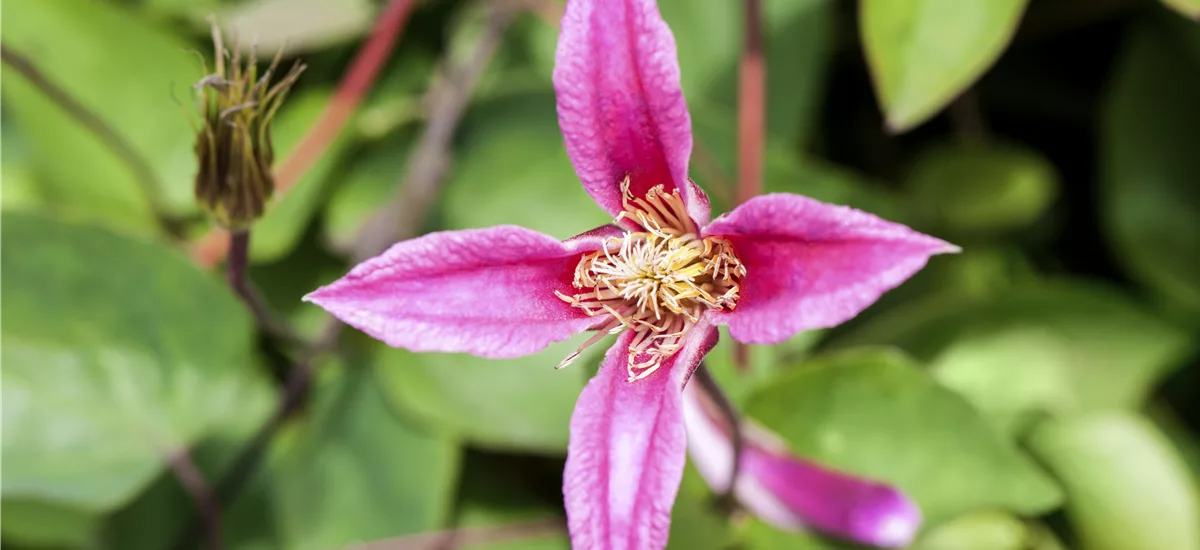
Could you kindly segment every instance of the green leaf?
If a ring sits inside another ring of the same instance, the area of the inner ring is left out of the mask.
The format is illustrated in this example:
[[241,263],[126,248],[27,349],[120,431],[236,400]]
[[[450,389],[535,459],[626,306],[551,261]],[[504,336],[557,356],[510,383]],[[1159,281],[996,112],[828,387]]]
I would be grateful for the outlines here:
[[507,542],[486,543],[463,546],[467,550],[569,550],[570,544],[559,490],[538,494],[531,489],[541,479],[533,479],[528,470],[519,468],[515,460],[510,467],[508,462],[483,455],[468,455],[459,492],[454,529],[523,526],[533,531],[530,535]]
[[0,504],[0,512],[4,519],[2,530],[4,541],[8,544],[22,544],[36,547],[45,546],[84,547],[91,543],[98,529],[99,520],[96,514],[68,506],[63,506],[36,500],[12,499],[5,498]]
[[238,36],[253,38],[262,58],[271,58],[281,49],[286,49],[288,53],[309,52],[357,39],[370,29],[375,18],[379,16],[377,6],[368,0],[344,0],[333,4],[324,0],[254,0],[229,5],[229,9],[221,10],[220,20],[227,21],[230,32],[236,32]]
[[1068,496],[1066,512],[1083,550],[1125,550],[1159,548],[1177,550],[1200,550],[1200,498],[1182,460],[1162,434],[1148,421],[1135,414],[1115,412],[1046,422],[1032,433],[1029,443],[1036,455],[1061,481]]
[[167,452],[187,447],[222,426],[239,421],[239,405],[261,387],[252,353],[253,326],[246,310],[218,280],[199,271],[181,255],[161,245],[135,241],[92,226],[64,224],[28,214],[8,213],[1,220],[6,241],[21,244],[2,249],[6,294],[2,305],[4,346],[2,352],[4,498],[32,499],[93,511],[108,511],[130,500],[162,470]]
[[1163,4],[1178,12],[1182,15],[1191,19],[1200,21],[1200,0],[1162,0]]
[[[1200,165],[1196,161],[1196,143],[1200,142],[1200,74],[1194,61],[1188,58],[1180,36],[1148,24],[1134,28],[1127,39],[1102,112],[1100,167],[1102,181],[1100,200],[1103,225],[1119,259],[1131,275],[1167,297],[1171,303],[1200,319],[1200,244],[1200,225],[1195,222],[1200,208]],[[1182,31],[1200,39],[1200,27],[1190,25]]]
[[749,401],[747,413],[786,439],[797,454],[839,469],[893,484],[908,493],[921,508],[929,525],[981,508],[996,508],[1024,514],[1039,514],[1057,507],[1061,498],[1058,488],[1026,458],[994,432],[988,424],[962,397],[939,385],[916,364],[901,354],[876,349],[839,354],[806,362],[764,384]]
[[[98,547],[124,550],[159,550],[169,547],[196,520],[195,501],[183,488],[175,472],[167,470],[158,475],[153,483],[128,504],[104,518]],[[217,427],[191,448],[190,456],[197,469],[213,487],[227,474],[234,460],[246,447],[273,412],[277,398],[277,389],[264,382],[254,386],[238,399],[235,418]],[[241,548],[233,542],[240,541],[248,530],[242,524],[248,520],[255,522],[249,530],[257,534],[271,528],[266,509],[246,509],[241,502],[258,488],[252,479],[241,492],[242,497],[232,505],[222,508],[221,536],[233,548]]]
[[1002,512],[985,510],[964,515],[938,527],[925,534],[913,547],[914,550],[960,550],[968,548],[972,550],[1025,550],[1029,529],[1021,519],[1010,514]]
[[456,149],[461,152],[445,191],[443,228],[456,229],[517,224],[563,239],[612,222],[610,216],[597,206],[581,186],[566,154],[558,128],[553,95],[547,91],[513,96],[489,102],[475,109],[459,134],[465,138]]
[[1027,0],[861,0],[860,28],[867,61],[878,98],[889,128],[894,132],[906,131],[926,121],[968,87],[992,65],[1009,43],[1018,25]]
[[[777,139],[789,148],[802,145],[814,127],[823,90],[827,63],[833,48],[833,0],[776,0],[763,3],[765,61],[767,68],[767,123],[768,140]],[[658,4],[677,41],[682,87],[691,108],[713,108],[733,113],[737,102],[738,62],[742,49],[741,22],[744,18],[742,4],[738,2],[714,2],[698,10],[695,3],[687,0],[662,0]],[[731,134],[734,125],[725,129]]]
[[361,228],[381,206],[391,199],[402,182],[416,137],[416,130],[403,130],[390,137],[368,147],[351,162],[348,169],[333,192],[323,216],[324,234],[334,250],[350,250]]
[[724,550],[729,548],[732,535],[728,519],[722,512],[716,497],[690,462],[686,466],[678,495],[672,509],[670,531],[667,550]]
[[[9,3],[2,29],[6,48],[24,54],[53,83],[99,117],[114,131],[126,139],[150,166],[160,187],[155,190],[168,210],[180,215],[196,212],[191,190],[195,164],[192,149],[193,133],[188,124],[189,86],[202,76],[201,64],[189,45],[112,3],[83,0],[41,0]],[[155,228],[147,197],[129,169],[99,140],[6,63],[3,70],[5,106],[21,121],[37,183],[42,187],[41,193],[55,209],[81,219],[93,220],[130,230],[150,232]]]
[[799,550],[854,550],[860,547],[847,543],[824,538],[812,532],[802,531],[795,532],[781,530],[752,517],[739,531],[739,539],[744,547],[750,550],[774,550],[778,549]]
[[1054,166],[1036,152],[1019,146],[993,144],[942,146],[927,151],[918,157],[904,182],[911,204],[923,211],[924,216],[936,227],[954,234],[992,234],[1026,227],[1044,215],[1056,197],[1059,188]]
[[780,371],[804,357],[816,346],[824,331],[805,331],[783,342],[773,345],[748,345],[749,356],[750,360],[744,371],[739,369],[735,362],[734,354],[737,344],[729,335],[726,327],[720,327],[720,341],[704,358],[704,365],[715,378],[728,398],[737,406],[742,407],[753,394],[754,389]]
[[579,393],[594,369],[589,368],[609,345],[607,340],[594,345],[566,369],[554,370],[555,366],[589,336],[581,335],[569,341],[550,345],[545,351],[524,358],[505,360],[484,359],[464,354],[417,353],[377,346],[375,369],[385,394],[398,409],[409,411],[440,429],[456,433],[476,445],[492,449],[517,450],[555,455],[566,453],[570,417]]
[[317,387],[313,415],[295,428],[288,443],[279,450],[270,479],[279,528],[288,549],[324,549],[437,529],[447,522],[457,481],[461,449],[453,438],[423,429],[391,411],[369,367],[352,363],[344,369],[327,369]]
[[[250,253],[254,262],[268,262],[280,259],[297,245],[309,223],[322,205],[326,184],[337,167],[341,156],[350,148],[352,132],[342,130],[321,156],[288,191],[276,194],[276,198],[269,204],[266,215],[254,225]],[[276,170],[289,156],[330,101],[333,92],[328,88],[320,88],[294,94],[284,106],[271,127],[277,153]]]
[[[1000,295],[967,301],[956,295],[938,296],[887,312],[834,342],[835,347],[876,344],[895,345],[936,366],[937,377],[972,400],[983,411],[999,414],[998,423],[1008,423],[1014,414],[1026,412],[1031,405],[1052,414],[1139,407],[1152,387],[1175,367],[1193,345],[1187,334],[1149,313],[1118,292],[1101,285],[1079,282],[1057,281],[1011,288]],[[1011,369],[1027,375],[1017,377]],[[1057,396],[1048,404],[1050,394]]]

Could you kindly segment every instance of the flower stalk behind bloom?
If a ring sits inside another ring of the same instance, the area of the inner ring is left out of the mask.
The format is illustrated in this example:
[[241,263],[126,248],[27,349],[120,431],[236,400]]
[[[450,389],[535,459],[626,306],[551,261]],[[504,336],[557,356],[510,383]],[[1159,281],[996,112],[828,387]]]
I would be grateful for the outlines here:
[[274,155],[270,133],[271,121],[305,67],[299,61],[273,86],[269,86],[272,77],[279,66],[283,51],[279,52],[262,76],[258,75],[254,47],[243,63],[238,43],[234,43],[232,53],[224,49],[220,31],[214,22],[212,29],[215,53],[215,72],[205,77],[193,86],[199,91],[202,125],[197,133],[195,150],[198,160],[198,169],[195,181],[195,197],[219,226],[232,230],[244,229],[264,213],[266,203],[274,192],[272,166]]
[[[777,527],[788,530],[814,529],[862,544],[891,548],[905,547],[912,542],[922,524],[922,514],[916,504],[899,490],[880,483],[861,479],[801,460],[789,453],[783,440],[751,421],[742,418],[740,425],[742,445],[734,494],[738,501],[756,516]],[[684,389],[683,410],[687,428],[689,453],[697,469],[715,491],[723,492],[729,489],[734,453],[729,426],[701,384],[693,384]]]

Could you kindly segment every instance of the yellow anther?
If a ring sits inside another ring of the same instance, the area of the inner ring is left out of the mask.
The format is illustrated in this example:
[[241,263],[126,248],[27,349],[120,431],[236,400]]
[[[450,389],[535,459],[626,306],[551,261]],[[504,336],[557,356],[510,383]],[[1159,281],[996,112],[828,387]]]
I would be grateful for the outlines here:
[[643,230],[626,232],[623,236],[608,239],[601,250],[584,255],[575,269],[573,286],[580,291],[572,296],[556,291],[559,298],[591,316],[606,316],[610,319],[599,332],[563,361],[559,368],[563,367],[606,334],[619,332],[627,328],[637,332],[629,344],[628,374],[630,381],[643,379],[657,370],[665,359],[678,352],[688,331],[707,309],[734,309],[738,300],[740,279],[746,272],[729,241],[715,237],[701,238],[676,188],[667,194],[663,186],[652,187],[643,198],[634,197],[630,190],[630,178],[622,180],[623,209],[615,221],[626,219],[639,225]]

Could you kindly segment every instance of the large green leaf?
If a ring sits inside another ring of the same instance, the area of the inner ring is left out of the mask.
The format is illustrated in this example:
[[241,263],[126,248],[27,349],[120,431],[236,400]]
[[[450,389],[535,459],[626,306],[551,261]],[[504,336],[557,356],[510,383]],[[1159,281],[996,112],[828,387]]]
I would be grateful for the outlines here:
[[[1162,293],[1174,304],[1200,319],[1200,241],[1200,224],[1196,223],[1200,205],[1200,163],[1195,162],[1200,138],[1200,71],[1196,62],[1187,56],[1182,39],[1158,25],[1137,26],[1128,36],[1104,107],[1101,130],[1101,211],[1107,232],[1121,261],[1133,276]],[[1200,39],[1200,27],[1190,25],[1180,30]]]
[[588,376],[594,371],[589,367],[608,345],[606,341],[597,344],[564,370],[554,370],[555,366],[589,336],[581,335],[568,342],[553,344],[544,351],[524,358],[505,360],[484,359],[464,354],[415,353],[378,346],[375,368],[384,392],[395,406],[413,413],[440,428],[459,434],[472,443],[485,447],[561,455],[566,450],[570,417],[576,400]]
[[350,250],[360,230],[377,210],[391,199],[400,187],[416,137],[414,131],[402,130],[390,137],[372,144],[355,156],[331,196],[323,217],[323,228],[325,236],[335,250]]
[[875,90],[890,129],[897,132],[907,130],[927,120],[969,86],[989,68],[1008,44],[1018,25],[1027,0],[861,0],[860,31]]
[[[48,79],[102,119],[110,128],[127,140],[150,166],[161,187],[154,190],[173,213],[193,213],[192,183],[195,161],[192,152],[193,133],[188,124],[189,86],[202,76],[200,63],[187,44],[114,3],[85,0],[39,0],[7,3],[2,28],[5,46],[28,57]],[[133,173],[98,139],[6,64],[3,72],[5,105],[22,123],[36,177],[43,195],[55,209],[71,215],[133,230],[150,231],[154,227],[149,204]]]
[[[776,0],[763,3],[763,20],[767,77],[767,130],[770,138],[776,138],[789,148],[801,145],[812,131],[822,95],[826,64],[832,51],[833,0]],[[690,0],[662,0],[658,4],[664,18],[671,27],[677,43],[683,90],[692,108],[714,108],[733,113],[737,101],[738,63],[742,50],[743,7],[741,2],[712,2],[700,9]],[[732,135],[735,126],[731,126],[725,129]]]
[[668,550],[725,550],[729,548],[732,535],[728,518],[722,511],[717,498],[694,467],[689,463],[685,468],[679,491],[672,510]]
[[1152,387],[1175,366],[1193,345],[1187,334],[1149,313],[1119,293],[1102,285],[1060,281],[1013,288],[985,299],[965,300],[956,295],[938,296],[888,312],[839,339],[834,345],[839,347],[869,344],[897,345],[932,364],[938,378],[966,396],[977,406],[1007,426],[1017,415],[1040,411],[1056,413],[1139,407]]
[[95,227],[64,224],[28,214],[8,213],[3,217],[3,258],[6,294],[3,304],[3,422],[4,498],[36,500],[93,511],[107,511],[127,502],[162,470],[167,452],[187,447],[220,427],[240,422],[239,404],[262,388],[251,353],[254,330],[249,316],[228,290],[165,246],[131,240]]
[[1168,6],[1185,16],[1195,20],[1200,20],[1200,0],[1162,0],[1163,4]]
[[370,368],[353,363],[342,369],[326,369],[317,389],[311,417],[303,419],[278,450],[270,476],[279,529],[287,549],[323,549],[438,529],[448,520],[460,464],[460,448],[454,439],[444,434],[428,431],[395,414],[382,395]]
[[813,359],[768,381],[749,401],[747,413],[785,438],[797,454],[849,472],[892,483],[910,495],[920,506],[928,523],[932,525],[967,512],[988,507],[1035,515],[1057,507],[1061,497],[1058,488],[1026,458],[995,433],[980,414],[961,397],[938,384],[916,364],[897,352],[866,350]]
[[463,472],[453,527],[457,529],[480,529],[538,525],[530,534],[517,540],[466,545],[461,548],[469,550],[569,550],[570,542],[567,534],[561,496],[556,483],[539,483],[544,479],[533,475],[532,468],[522,468],[525,464],[484,455],[468,455]]
[[1054,168],[1047,160],[1034,151],[1011,145],[987,144],[934,147],[918,157],[904,183],[912,205],[919,210],[932,226],[955,235],[991,234],[1025,227],[1044,215],[1057,195],[1058,183]]
[[914,546],[914,550],[962,550],[968,548],[972,550],[1025,550],[1029,530],[1025,523],[1019,518],[1007,513],[989,510],[985,510],[964,515],[934,529],[924,535]]
[[547,91],[513,96],[489,102],[472,111],[470,122],[462,128],[463,139],[456,149],[461,152],[446,189],[443,207],[445,229],[456,229],[511,224],[521,225],[562,239],[584,232],[611,221],[611,217],[598,207],[583,189],[567,157],[558,128],[553,95]]
[[[175,472],[167,471],[160,474],[157,479],[134,500],[105,518],[98,538],[101,547],[124,550],[159,550],[168,547],[196,521],[195,500],[184,490]],[[191,457],[198,470],[213,487],[226,475],[233,462],[272,413],[277,397],[273,387],[263,384],[238,400],[236,421],[220,426],[192,448]],[[247,509],[237,502],[222,509],[221,535],[231,548],[241,548],[235,542],[245,538],[246,530],[255,533],[270,532],[269,509]],[[240,491],[242,495],[253,494],[256,487],[252,482]],[[248,530],[243,524],[248,520],[254,522]]]
[[1084,550],[1129,550],[1159,548],[1177,550],[1200,550],[1200,494],[1183,461],[1165,437],[1148,421],[1134,414],[1115,412],[1046,422],[1032,433],[1029,443],[1036,455],[1061,481],[1068,497],[1067,514]]

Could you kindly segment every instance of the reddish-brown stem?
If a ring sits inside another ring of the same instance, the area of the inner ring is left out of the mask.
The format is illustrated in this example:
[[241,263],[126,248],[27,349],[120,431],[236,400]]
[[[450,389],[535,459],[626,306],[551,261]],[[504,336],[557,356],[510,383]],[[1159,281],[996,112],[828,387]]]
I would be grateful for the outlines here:
[[356,55],[332,98],[319,118],[304,136],[299,144],[281,164],[276,173],[276,187],[279,192],[285,192],[300,179],[328,147],[346,124],[374,82],[398,40],[417,1],[413,0],[391,0],[383,11],[370,36]]
[[222,549],[220,522],[220,512],[219,503],[215,497],[207,481],[194,462],[186,448],[182,447],[168,451],[166,458],[167,464],[175,474],[177,479],[191,498],[195,506],[202,525],[203,535],[207,543],[205,547],[214,550]]
[[[762,177],[765,130],[765,104],[766,100],[764,50],[761,5],[761,0],[744,0],[744,42],[739,68],[738,121],[738,181],[737,200],[739,204],[762,193]],[[750,350],[746,345],[738,343],[734,349],[735,366],[744,371],[749,363]]]
[[[276,193],[285,194],[297,182],[322,155],[345,126],[378,76],[404,29],[417,0],[390,0],[368,38],[356,55],[332,98],[319,118],[309,129],[296,147],[280,164],[275,174]],[[229,234],[215,227],[192,246],[191,254],[195,263],[208,268],[214,267],[229,251]]]
[[738,203],[743,202],[762,193],[762,174],[765,125],[765,67],[763,53],[763,40],[761,20],[761,0],[744,0],[745,11],[744,44],[739,67],[738,124]]

